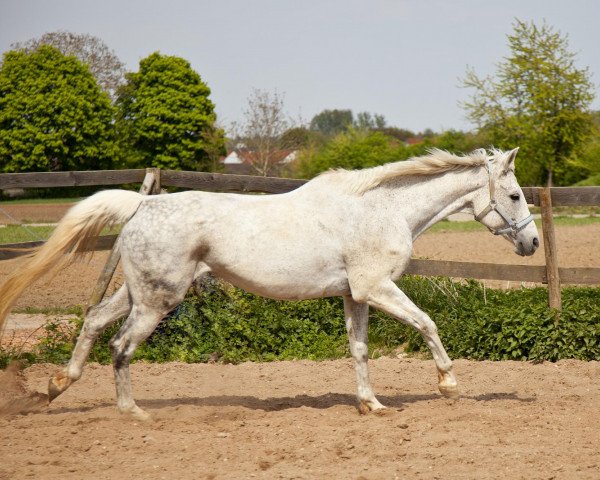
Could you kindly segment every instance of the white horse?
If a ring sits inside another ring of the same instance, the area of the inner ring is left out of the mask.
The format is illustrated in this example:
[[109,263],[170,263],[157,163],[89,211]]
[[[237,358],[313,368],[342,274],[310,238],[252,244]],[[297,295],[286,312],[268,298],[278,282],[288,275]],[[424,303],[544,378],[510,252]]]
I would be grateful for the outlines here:
[[519,255],[532,255],[539,245],[538,234],[513,170],[517,149],[507,152],[478,150],[464,157],[433,149],[427,156],[358,171],[337,170],[325,173],[293,191],[280,195],[252,196],[194,191],[149,197],[131,191],[110,190],[97,193],[73,207],[60,222],[51,238],[0,289],[0,319],[4,319],[21,292],[50,268],[62,266],[81,254],[106,224],[125,223],[120,238],[125,283],[114,295],[88,311],[69,364],[49,380],[49,402],[78,380],[93,343],[105,328],[123,316],[129,315],[110,343],[114,367],[118,410],[144,419],[148,416],[133,400],[128,363],[138,345],[149,336],[163,317],[182,301],[192,282],[208,272],[248,291],[275,299],[303,299],[342,295],[351,354],[355,362],[359,407],[363,412],[383,408],[372,391],[367,366],[367,326],[369,305],[419,330],[431,350],[437,368],[441,393],[452,398],[459,396],[451,362],[439,338],[435,323],[394,284],[410,261],[413,241],[431,225],[457,211],[469,211],[494,233],[510,239]]

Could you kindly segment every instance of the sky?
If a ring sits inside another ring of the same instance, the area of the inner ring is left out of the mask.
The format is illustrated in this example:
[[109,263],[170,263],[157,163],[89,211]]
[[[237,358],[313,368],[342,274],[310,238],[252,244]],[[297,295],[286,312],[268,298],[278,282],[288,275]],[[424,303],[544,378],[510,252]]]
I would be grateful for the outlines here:
[[[254,89],[282,94],[288,115],[308,121],[324,109],[352,109],[355,113],[365,111],[384,115],[389,125],[419,131],[429,128],[438,131],[449,129],[473,129],[460,103],[468,99],[470,91],[459,86],[468,66],[481,76],[494,73],[497,63],[509,54],[507,38],[515,18],[540,24],[545,21],[569,37],[570,50],[577,53],[577,67],[589,67],[595,86],[600,85],[600,0],[180,0],[0,0],[0,52],[6,52],[13,43],[41,36],[44,32],[65,30],[97,36],[113,50],[130,71],[137,71],[140,60],[155,51],[186,58],[209,86],[220,124],[226,127],[235,121],[243,121],[243,112]],[[600,98],[596,98],[591,108],[600,109]]]

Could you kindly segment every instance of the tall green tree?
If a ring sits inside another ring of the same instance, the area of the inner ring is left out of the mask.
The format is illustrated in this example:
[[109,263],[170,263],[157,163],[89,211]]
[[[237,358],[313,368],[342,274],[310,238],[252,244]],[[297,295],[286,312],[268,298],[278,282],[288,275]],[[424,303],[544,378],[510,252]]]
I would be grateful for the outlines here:
[[210,90],[186,60],[175,56],[166,56],[156,52],[140,61],[140,67],[138,72],[127,74],[127,83],[119,90],[116,103],[118,108],[117,125],[125,157],[124,165],[135,167],[147,167],[151,166],[170,169],[211,170],[214,165],[215,152],[224,150],[224,131],[215,125],[216,117],[213,103],[209,98]]
[[475,90],[469,102],[463,103],[469,118],[488,133],[495,145],[502,148],[521,147],[516,172],[523,184],[562,184],[569,180],[569,160],[590,134],[592,125],[589,108],[594,96],[594,88],[587,68],[577,68],[575,64],[576,54],[570,51],[567,37],[546,24],[540,26],[515,19],[512,35],[507,36],[511,54],[498,64],[495,78],[490,77],[480,78],[472,70],[468,70],[462,85]]
[[354,122],[354,126],[359,129],[368,129],[372,130],[377,129],[384,129],[387,124],[384,115],[378,114],[372,114],[366,111],[358,113]]
[[578,154],[571,162],[586,178],[577,184],[587,186],[600,185],[600,111],[591,112],[593,124],[593,132],[591,137]]
[[65,56],[56,48],[43,45],[32,51],[10,51],[5,53],[0,70],[0,169],[4,172],[15,172],[96,169],[110,168],[116,153],[114,141],[113,110],[108,94],[101,91],[89,70],[73,56]]
[[321,133],[328,136],[332,136],[345,131],[345,130],[353,125],[354,121],[353,111],[348,109],[342,110],[336,109],[330,110],[326,109],[313,117],[310,123],[310,129]]

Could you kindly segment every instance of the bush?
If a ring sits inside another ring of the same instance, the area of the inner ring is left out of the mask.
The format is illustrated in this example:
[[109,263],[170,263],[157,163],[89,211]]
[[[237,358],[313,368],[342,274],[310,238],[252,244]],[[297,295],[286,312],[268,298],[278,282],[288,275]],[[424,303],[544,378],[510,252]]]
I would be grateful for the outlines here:
[[[430,280],[414,277],[406,277],[401,282],[401,287],[436,323],[443,343],[452,358],[467,358],[479,360],[557,360],[567,358],[586,360],[600,360],[600,288],[566,288],[562,290],[563,309],[560,314],[547,307],[547,289],[541,288],[510,290],[499,290],[485,289],[479,282],[460,283],[441,278]],[[379,316],[373,327],[381,338],[406,338],[408,351],[429,351],[418,333],[384,316]]]
[[311,178],[324,171],[334,168],[354,169],[371,167],[394,161],[410,158],[412,150],[396,140],[381,133],[363,130],[351,129],[337,135],[330,141],[322,146],[313,146],[301,150],[295,168],[295,175],[302,178]]
[[[137,349],[134,359],[161,362],[171,361],[194,362],[204,362],[217,359],[224,362],[263,361],[294,359],[305,359],[318,360],[343,357],[347,350],[341,298],[290,302],[279,302],[250,294],[239,289],[213,281],[206,284],[202,291],[190,294],[171,314],[160,323],[152,335]],[[89,360],[105,363],[111,362],[107,343],[119,328],[119,323],[109,328],[95,344]]]
[[[586,360],[600,360],[600,288],[563,288],[563,309],[560,315],[547,307],[547,290],[543,288],[511,290],[491,290],[474,281],[457,282],[441,278],[404,277],[399,283],[403,291],[436,321],[441,339],[451,357],[481,360],[557,360],[567,358]],[[318,360],[348,356],[347,341],[343,318],[343,306],[340,298],[287,302],[269,300],[217,282],[209,282],[202,291],[189,295],[182,304],[160,323],[156,330],[136,352],[133,360],[199,362],[214,360],[227,362],[305,359]],[[371,354],[391,352],[401,346],[409,352],[429,352],[420,335],[412,329],[372,309],[369,332]],[[69,332],[54,322],[48,322],[46,338],[30,353],[19,357],[28,362],[37,361],[63,363],[69,358],[73,346]],[[119,322],[109,328],[95,344],[90,356],[91,361],[110,363],[109,340],[121,326]],[[0,350],[0,364],[6,364],[16,351]]]

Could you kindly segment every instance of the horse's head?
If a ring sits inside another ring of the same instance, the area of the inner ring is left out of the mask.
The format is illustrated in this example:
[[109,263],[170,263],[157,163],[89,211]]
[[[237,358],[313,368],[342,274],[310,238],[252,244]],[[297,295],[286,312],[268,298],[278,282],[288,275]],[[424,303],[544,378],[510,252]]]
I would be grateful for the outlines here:
[[514,170],[514,162],[518,148],[508,152],[494,151],[493,156],[488,158],[485,166],[487,171],[488,182],[476,192],[473,202],[473,206],[476,220],[480,222],[496,235],[501,235],[514,244],[516,253],[522,256],[532,255],[539,246],[539,238],[537,228],[530,213],[523,193],[517,181]]

